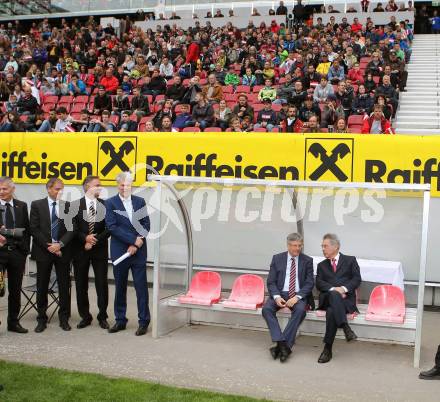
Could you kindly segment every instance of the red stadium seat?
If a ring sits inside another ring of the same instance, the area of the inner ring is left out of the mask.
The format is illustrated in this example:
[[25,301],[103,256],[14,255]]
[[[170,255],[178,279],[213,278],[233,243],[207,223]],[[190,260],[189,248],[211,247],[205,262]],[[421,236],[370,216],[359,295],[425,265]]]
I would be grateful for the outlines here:
[[253,93],[257,93],[258,94],[261,89],[265,87],[262,85],[257,85],[253,87],[252,90]]
[[223,99],[227,102],[231,102],[232,101],[236,102],[236,95],[232,93],[227,93],[223,95]]
[[356,125],[354,126],[348,127],[348,132],[351,133],[362,133],[362,126],[358,126]]
[[72,103],[70,102],[62,102],[60,101],[57,105],[56,107],[58,108],[62,107],[66,108],[66,109],[69,113],[72,105]]
[[264,109],[264,104],[260,103],[256,103],[258,104],[254,104],[253,106],[255,114],[256,114],[263,109]]
[[219,301],[221,296],[221,277],[217,272],[207,271],[203,271],[195,274],[192,279],[189,290],[186,295],[178,297],[178,302],[183,304],[210,305]]
[[378,86],[380,79],[380,77],[378,76],[373,76],[373,80]]
[[183,106],[187,107],[191,105],[188,104],[178,104],[177,106],[176,104],[175,111],[176,116],[177,114],[181,114],[182,112],[182,108]]
[[75,96],[74,102],[75,104],[79,103],[83,103],[87,104],[88,102],[89,96],[85,95],[80,95],[76,97]]
[[243,93],[249,94],[250,92],[250,87],[245,85],[238,85],[235,92],[238,94]]
[[272,132],[276,132],[276,133],[280,132],[280,129],[277,127],[274,128],[270,131]]
[[272,104],[272,108],[275,112],[279,112],[282,108],[282,105],[280,104]]
[[231,85],[226,85],[228,86],[223,86],[222,88],[223,94],[230,94],[234,93],[234,87]]
[[399,287],[391,285],[381,285],[374,288],[370,296],[370,298],[365,319],[365,320],[397,323],[404,324],[406,310],[405,305],[405,297],[403,292]]
[[48,95],[44,97],[44,104],[49,103],[54,103],[54,104],[58,103],[58,96],[54,95]]
[[42,106],[42,108],[41,106],[42,111],[46,113],[55,108],[56,108],[56,104],[55,103],[51,103],[45,102]]
[[204,132],[222,132],[222,129],[219,127],[206,127],[204,130]]
[[255,310],[259,307],[261,307],[264,301],[264,295],[265,287],[263,279],[257,275],[245,274],[238,277],[234,282],[231,293],[228,299],[223,302],[223,306],[229,308],[234,308],[251,310]]
[[267,132],[267,129],[262,127],[258,128],[254,128],[254,130],[252,131],[257,132]]
[[358,126],[363,124],[364,116],[365,115],[350,115],[348,118],[347,122],[347,126],[349,127],[354,126]]
[[117,115],[111,115],[110,118],[110,120],[113,124],[118,125],[119,121],[119,116]]
[[73,103],[75,98],[74,97],[70,95],[65,95],[67,96],[61,96],[59,102],[57,103],[68,103],[72,104]]
[[79,113],[84,109],[86,108],[86,103],[80,103],[76,102],[73,106],[71,110],[71,113]]
[[155,102],[165,101],[163,100],[165,100],[165,96],[164,94],[160,94],[155,97]]
[[181,131],[184,132],[199,132],[201,131],[199,127],[186,127]]

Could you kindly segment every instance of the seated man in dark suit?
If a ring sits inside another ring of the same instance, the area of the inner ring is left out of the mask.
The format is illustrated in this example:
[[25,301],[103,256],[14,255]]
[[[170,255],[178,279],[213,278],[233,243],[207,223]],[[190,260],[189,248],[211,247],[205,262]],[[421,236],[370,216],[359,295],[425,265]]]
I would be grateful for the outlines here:
[[[283,252],[273,256],[267,281],[267,285],[270,295],[265,304],[262,310],[263,317],[266,321],[271,334],[272,341],[278,344],[270,349],[271,354],[274,359],[280,358],[280,362],[285,362],[291,353],[291,350],[295,342],[296,334],[299,327],[306,315],[306,307],[311,296],[314,284],[313,263],[313,258],[301,253],[303,245],[303,239],[301,235],[297,233],[292,233],[287,236],[287,252]],[[275,313],[280,309],[287,306],[291,311],[291,317],[284,331],[282,332]]]
[[338,328],[342,328],[344,332],[347,343],[357,339],[357,337],[348,324],[346,315],[349,313],[359,312],[356,305],[356,289],[361,285],[361,278],[359,266],[355,257],[344,255],[339,252],[340,246],[340,242],[338,238],[335,234],[327,234],[323,236],[322,246],[322,250],[326,259],[318,264],[316,283],[316,287],[320,292],[318,309],[326,310],[326,332],[324,338],[324,349],[318,360],[319,363],[326,363],[332,359],[332,347]]

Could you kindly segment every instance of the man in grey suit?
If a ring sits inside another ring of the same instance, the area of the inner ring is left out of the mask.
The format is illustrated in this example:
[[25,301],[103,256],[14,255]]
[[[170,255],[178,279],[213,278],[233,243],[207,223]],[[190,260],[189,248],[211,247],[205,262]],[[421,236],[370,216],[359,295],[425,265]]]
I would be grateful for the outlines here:
[[[275,360],[279,357],[281,362],[285,362],[291,353],[292,348],[295,342],[296,334],[299,327],[306,315],[306,308],[314,286],[313,262],[312,258],[302,253],[303,239],[301,235],[297,233],[292,233],[287,236],[287,251],[277,254],[273,256],[267,281],[267,285],[269,292],[269,297],[263,307],[262,312],[264,318],[269,328],[272,340],[277,345],[270,348],[271,355]],[[276,314],[278,310],[287,306],[291,311],[291,317],[284,331],[281,330]]]

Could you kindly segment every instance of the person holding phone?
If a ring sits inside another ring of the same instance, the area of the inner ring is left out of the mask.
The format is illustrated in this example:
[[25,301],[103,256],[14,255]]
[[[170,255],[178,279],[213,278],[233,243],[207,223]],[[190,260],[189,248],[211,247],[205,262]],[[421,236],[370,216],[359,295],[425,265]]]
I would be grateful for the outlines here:
[[[281,363],[286,361],[291,353],[292,348],[295,342],[297,330],[304,319],[306,315],[306,308],[308,304],[313,307],[314,304],[312,294],[314,285],[313,258],[302,253],[303,243],[303,237],[297,233],[292,233],[287,236],[287,251],[274,255],[271,263],[267,281],[267,285],[269,292],[269,297],[265,303],[262,310],[262,314],[268,326],[272,340],[277,345],[270,348],[270,353],[275,361],[279,356]],[[287,325],[282,332],[276,314],[278,310],[287,307],[291,312],[291,316]]]

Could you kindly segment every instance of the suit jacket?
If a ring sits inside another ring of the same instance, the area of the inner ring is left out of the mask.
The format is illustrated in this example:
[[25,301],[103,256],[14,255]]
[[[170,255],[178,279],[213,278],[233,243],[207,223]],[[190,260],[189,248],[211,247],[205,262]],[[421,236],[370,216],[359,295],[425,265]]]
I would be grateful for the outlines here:
[[[31,202],[30,221],[30,231],[33,239],[31,255],[34,260],[41,261],[47,261],[53,259],[53,254],[47,250],[47,243],[52,243],[51,230],[51,221],[49,207],[47,197]],[[58,233],[59,241],[65,245],[61,248],[62,256],[61,258],[67,262],[71,259],[71,243],[74,238],[75,234],[74,222],[73,217],[70,217],[69,212],[71,207],[69,202],[59,201],[59,220]]]
[[78,211],[75,216],[74,219],[76,231],[72,244],[72,251],[75,260],[85,256],[87,254],[95,258],[100,258],[108,260],[108,239],[110,234],[106,227],[105,220],[105,201],[99,198],[98,197],[96,205],[96,221],[94,227],[94,233],[96,236],[97,242],[90,251],[84,250],[85,240],[89,233],[89,224],[87,221],[88,212],[85,197],[82,198],[72,203],[72,207],[74,211]]
[[[111,259],[114,261],[127,252],[128,247],[135,244],[136,238],[145,235],[144,233],[139,233],[128,217],[124,215],[126,211],[118,193],[117,195],[106,200],[105,204],[106,208],[105,222],[111,237],[110,247]],[[140,197],[132,195],[131,197],[133,209],[133,222],[137,221],[136,226],[140,225],[147,233],[150,229],[150,220],[147,214],[145,200]],[[144,241],[142,247],[132,256],[129,259],[131,264],[146,264],[147,252],[146,241]],[[145,207],[143,216],[135,216],[136,212]]]
[[[30,235],[29,220],[27,204],[25,202],[14,199],[13,202],[14,207],[13,207],[15,219],[15,228],[24,228],[25,230],[24,234],[22,239],[18,240],[8,239],[8,244],[13,244],[25,255],[29,254],[30,246]],[[4,225],[3,218],[3,213],[0,213],[0,227]]]
[[[314,301],[312,296],[312,292],[314,285],[313,259],[305,254],[301,253],[298,259],[298,264],[297,271],[299,290],[296,294],[302,297],[313,309],[314,307]],[[267,280],[267,286],[271,298],[275,295],[281,295],[285,282],[288,257],[288,252],[286,251],[273,256]]]
[[360,286],[361,281],[360,269],[355,256],[348,256],[340,253],[336,272],[334,272],[329,259],[326,259],[318,264],[316,282],[316,288],[320,291],[319,304],[319,309],[325,309],[325,295],[333,287],[345,286],[348,291],[346,299],[344,299],[346,306],[350,312],[358,311],[356,305],[356,289]]

